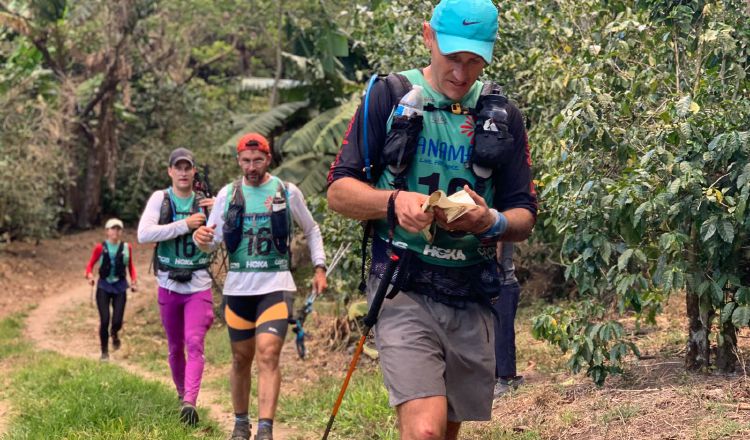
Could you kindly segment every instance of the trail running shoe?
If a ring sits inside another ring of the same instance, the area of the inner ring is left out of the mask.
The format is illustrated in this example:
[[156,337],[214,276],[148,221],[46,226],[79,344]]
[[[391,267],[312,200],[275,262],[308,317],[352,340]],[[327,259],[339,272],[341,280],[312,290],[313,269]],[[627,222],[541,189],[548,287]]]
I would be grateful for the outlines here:
[[272,427],[264,425],[263,426],[259,426],[258,429],[257,433],[255,437],[255,440],[273,440]]
[[118,336],[116,335],[115,334],[112,338],[112,342],[113,350],[115,351],[119,350],[121,346],[121,342]]
[[231,435],[229,440],[250,440],[250,433],[252,425],[248,423],[235,423],[234,428]]
[[494,398],[498,398],[505,394],[511,390],[517,389],[520,385],[524,383],[523,376],[517,376],[510,378],[498,378],[493,391]]
[[107,352],[102,352],[100,357],[100,361],[104,361],[105,362],[109,360],[109,356]]
[[198,423],[199,419],[198,414],[196,409],[193,405],[188,403],[184,403],[181,410],[180,415],[180,420],[184,423],[190,426],[194,426]]

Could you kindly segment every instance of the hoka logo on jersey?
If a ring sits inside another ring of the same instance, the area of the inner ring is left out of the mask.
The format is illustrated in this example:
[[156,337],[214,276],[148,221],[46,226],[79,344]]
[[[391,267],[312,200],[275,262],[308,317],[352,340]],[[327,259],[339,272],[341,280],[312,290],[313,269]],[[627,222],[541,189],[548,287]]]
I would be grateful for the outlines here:
[[268,268],[269,266],[268,262],[264,260],[260,260],[262,261],[247,261],[245,267],[248,268],[253,269]]
[[482,246],[477,249],[479,254],[483,256],[485,258],[496,258],[496,248],[493,246]]
[[418,137],[418,147],[421,154],[429,158],[433,158],[449,162],[457,162],[462,164],[467,161],[470,153],[470,147],[463,145],[451,145],[444,141],[440,141],[433,139],[428,139],[422,136]]
[[393,244],[394,247],[401,249],[408,249],[408,244],[402,241],[394,241]]
[[433,246],[428,244],[424,246],[423,255],[428,256],[435,258],[450,260],[466,260],[466,257],[462,250],[458,249],[445,249]]
[[188,259],[178,258],[176,258],[174,264],[183,265],[187,265],[191,266],[194,265],[194,262]]

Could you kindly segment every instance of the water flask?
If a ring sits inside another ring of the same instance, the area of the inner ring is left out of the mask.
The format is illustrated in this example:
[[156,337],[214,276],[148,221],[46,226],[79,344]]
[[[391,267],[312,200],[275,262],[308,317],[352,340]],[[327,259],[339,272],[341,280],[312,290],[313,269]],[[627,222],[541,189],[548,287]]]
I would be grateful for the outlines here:
[[420,115],[423,113],[424,106],[423,95],[423,88],[418,85],[413,85],[411,90],[401,98],[393,116],[403,116],[408,117],[413,114]]
[[289,233],[289,228],[286,207],[286,201],[282,192],[278,190],[272,200],[271,229],[272,240],[278,252],[283,255],[287,253],[288,249],[288,245],[287,241]]
[[281,191],[277,191],[275,195],[272,200],[272,212],[276,213],[281,211],[285,209],[286,205],[284,197]]

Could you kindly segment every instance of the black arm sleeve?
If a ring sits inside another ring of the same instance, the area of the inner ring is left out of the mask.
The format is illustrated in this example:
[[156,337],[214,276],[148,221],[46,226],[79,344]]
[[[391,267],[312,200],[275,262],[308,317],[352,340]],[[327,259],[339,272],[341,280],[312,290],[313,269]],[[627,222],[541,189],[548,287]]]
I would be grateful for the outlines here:
[[[347,131],[344,136],[340,150],[331,166],[328,176],[328,185],[343,177],[352,177],[359,180],[368,181],[365,171],[365,154],[363,134],[364,124],[364,96],[362,102],[349,124]],[[367,129],[368,133],[369,155],[372,161],[372,176],[379,176],[382,171],[380,164],[381,155],[387,134],[386,130],[387,122],[393,107],[391,95],[385,80],[379,80],[374,83],[370,94]]]
[[522,113],[514,105],[509,103],[508,107],[510,124],[510,131],[514,138],[514,146],[513,153],[505,164],[494,173],[495,195],[493,205],[500,212],[514,208],[524,208],[530,211],[535,218],[537,213],[537,198],[531,174],[531,161],[527,135],[524,125]]

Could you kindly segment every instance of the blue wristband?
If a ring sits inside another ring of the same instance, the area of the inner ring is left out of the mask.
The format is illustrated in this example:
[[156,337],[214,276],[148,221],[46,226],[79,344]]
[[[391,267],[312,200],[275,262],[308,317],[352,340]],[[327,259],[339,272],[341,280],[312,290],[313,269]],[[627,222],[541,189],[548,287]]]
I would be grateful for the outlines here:
[[490,210],[496,214],[496,219],[494,223],[488,230],[481,234],[476,235],[480,239],[487,239],[499,237],[501,235],[505,232],[507,228],[508,222],[507,218],[501,213],[494,209]]

